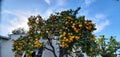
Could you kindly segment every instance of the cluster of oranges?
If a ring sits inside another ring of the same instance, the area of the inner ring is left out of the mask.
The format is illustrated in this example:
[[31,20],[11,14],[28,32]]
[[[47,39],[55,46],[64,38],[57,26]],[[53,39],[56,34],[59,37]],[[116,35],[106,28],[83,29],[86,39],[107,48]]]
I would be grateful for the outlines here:
[[85,24],[85,28],[90,31],[91,31],[93,26],[92,27],[92,22],[90,21],[85,21],[84,24]]
[[76,36],[71,33],[62,32],[64,33],[60,35],[60,39],[63,39],[59,41],[61,42],[60,46],[63,47],[67,48],[69,45],[70,43],[71,45],[71,42],[75,41],[73,40],[78,41],[80,39],[79,36]]
[[[15,47],[11,50],[13,50],[15,55],[19,55],[19,52],[25,48],[23,48],[24,46],[23,42],[21,42],[23,39],[23,37],[20,37],[19,40],[13,41],[13,47]],[[16,51],[15,52],[15,50],[16,50]]]
[[[65,28],[63,28],[60,32],[62,31],[62,34],[61,32],[59,38],[60,36],[60,47],[67,48],[69,47],[69,44],[74,44],[71,42],[78,41],[80,37],[80,36],[74,34],[73,32],[75,31],[75,33],[78,33],[79,31],[80,30],[76,27],[76,23],[74,23],[74,19],[72,17],[68,16],[67,15],[65,22],[63,26],[65,26]],[[81,25],[80,23],[80,27],[83,27]],[[74,31],[72,31],[73,29]]]
[[[73,44],[83,42],[87,41],[83,39],[85,38],[89,41],[92,42],[90,41],[94,42],[95,40],[95,36],[91,34],[92,30],[94,30],[93,27],[94,29],[93,23],[91,21],[87,20],[83,19],[85,18],[78,19],[80,20],[76,19],[73,18],[69,16],[67,17],[66,18],[65,22],[63,26],[64,28],[59,32],[61,32],[59,38],[60,36],[60,47],[65,48],[69,48],[74,47],[71,45],[75,45]],[[91,53],[93,50],[93,48],[91,47],[86,47],[89,46],[89,44],[88,46],[85,42],[84,44],[86,45],[85,49],[86,48],[86,51],[88,49]],[[92,36],[87,36],[90,34]],[[87,34],[88,32],[88,35],[83,35],[86,34]]]
[[18,51],[22,50],[22,47],[20,47],[21,45],[18,46],[17,44],[15,47]]
[[72,27],[77,34],[79,31],[79,29],[75,27],[77,26],[74,25],[77,25],[73,23],[72,26]]
[[66,20],[65,24],[69,24],[73,23],[73,17],[72,19],[69,15],[67,18],[66,16]]
[[35,40],[34,44],[36,48],[39,48],[43,45],[38,41],[40,40],[36,39]]
[[93,34],[90,39],[91,41],[95,41],[95,36]]

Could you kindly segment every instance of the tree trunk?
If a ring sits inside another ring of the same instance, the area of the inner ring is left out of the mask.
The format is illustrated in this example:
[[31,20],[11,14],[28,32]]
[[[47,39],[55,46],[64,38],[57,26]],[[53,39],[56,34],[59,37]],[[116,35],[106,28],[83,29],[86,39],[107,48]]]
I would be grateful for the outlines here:
[[66,49],[61,47],[60,46],[60,50],[59,57],[63,57],[66,53]]

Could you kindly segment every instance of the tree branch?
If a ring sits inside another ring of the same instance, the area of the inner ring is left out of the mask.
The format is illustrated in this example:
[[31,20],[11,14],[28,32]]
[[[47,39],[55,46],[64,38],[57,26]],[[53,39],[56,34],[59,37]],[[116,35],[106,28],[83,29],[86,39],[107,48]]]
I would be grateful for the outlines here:
[[52,52],[53,52],[53,50],[46,47],[43,47],[46,49]]
[[52,47],[52,51],[50,52],[53,52],[54,56],[57,57],[57,54],[56,56],[54,45],[53,47],[50,37],[49,39],[47,35],[47,37],[48,41],[51,47]]

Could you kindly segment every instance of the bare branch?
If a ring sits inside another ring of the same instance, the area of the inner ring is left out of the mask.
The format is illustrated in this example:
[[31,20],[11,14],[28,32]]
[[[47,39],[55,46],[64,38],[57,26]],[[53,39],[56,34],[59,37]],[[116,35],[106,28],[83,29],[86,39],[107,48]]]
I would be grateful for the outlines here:
[[46,47],[43,47],[46,49],[52,52],[53,52],[53,50]]

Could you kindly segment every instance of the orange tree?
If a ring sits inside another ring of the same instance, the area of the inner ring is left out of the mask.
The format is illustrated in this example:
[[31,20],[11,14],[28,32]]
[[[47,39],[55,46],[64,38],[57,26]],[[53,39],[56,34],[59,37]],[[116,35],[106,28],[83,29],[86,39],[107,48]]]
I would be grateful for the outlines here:
[[111,36],[110,38],[106,38],[104,35],[100,35],[100,38],[98,38],[97,42],[96,42],[98,46],[98,48],[96,50],[100,56],[101,55],[103,57],[117,57],[118,54],[116,53],[120,48],[120,42],[116,41],[115,37]]
[[[14,42],[13,45],[13,50],[16,56],[17,55],[18,55],[24,51],[26,52],[26,57],[31,57],[31,55],[35,49],[43,48],[48,50],[52,52],[54,55],[54,57],[57,57],[56,52],[55,51],[55,47],[53,45],[52,41],[53,39],[59,41],[59,55],[58,57],[62,57],[66,55],[66,56],[69,55],[73,54],[73,53],[77,55],[77,53],[81,53],[79,52],[85,53],[90,56],[91,56],[95,55],[94,50],[95,52],[94,48],[96,48],[95,38],[94,34],[91,33],[97,28],[95,28],[95,24],[93,24],[91,20],[85,20],[85,16],[81,16],[79,17],[75,16],[77,15],[79,10],[81,9],[79,8],[75,9],[77,10],[71,10],[71,9],[66,11],[58,12],[54,14],[51,14],[49,18],[46,20],[45,20],[40,16],[31,16],[28,20],[29,30],[26,36],[18,38],[19,39],[12,41]],[[44,42],[41,42],[38,40],[42,39],[46,40],[51,48],[52,49],[47,48],[45,43],[44,45]],[[56,39],[53,37],[50,36],[58,36],[58,39]]]

